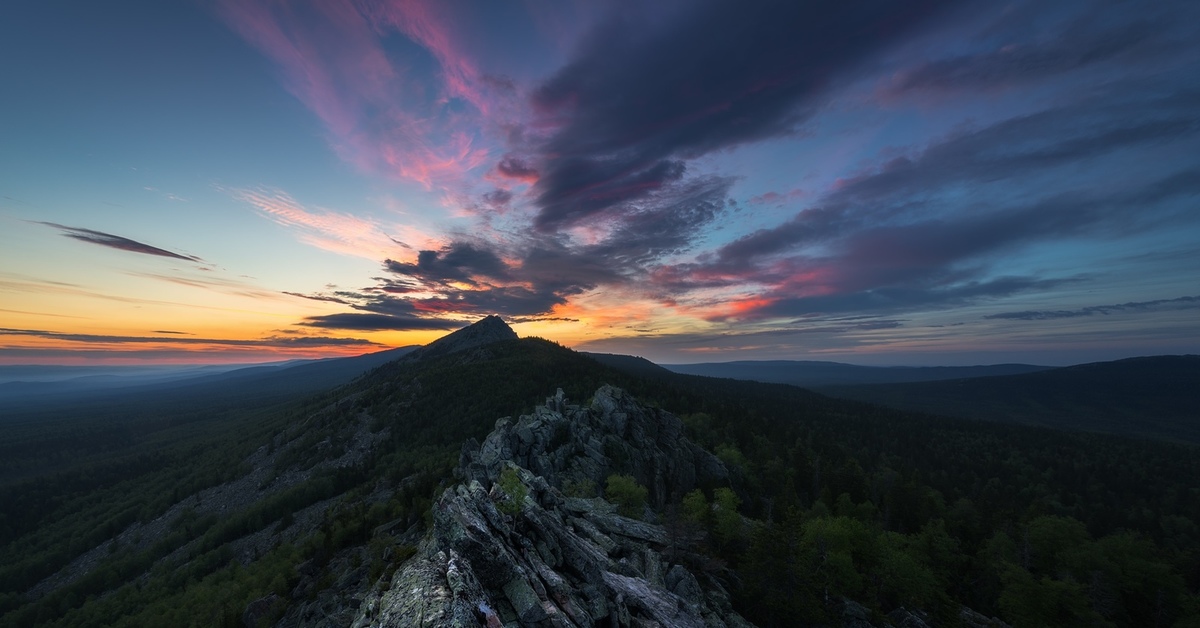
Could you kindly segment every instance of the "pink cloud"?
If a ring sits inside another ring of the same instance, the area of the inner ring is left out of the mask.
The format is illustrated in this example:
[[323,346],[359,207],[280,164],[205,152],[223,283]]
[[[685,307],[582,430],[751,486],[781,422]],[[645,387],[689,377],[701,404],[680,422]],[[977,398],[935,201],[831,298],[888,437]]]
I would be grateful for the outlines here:
[[[447,187],[487,161],[491,152],[485,144],[485,123],[505,99],[502,84],[486,78],[459,45],[450,24],[432,3],[409,1],[368,3],[351,0],[330,0],[310,5],[249,0],[221,0],[219,12],[228,25],[279,67],[285,88],[314,113],[326,127],[338,156],[366,171],[419,182],[428,189]],[[383,46],[389,32],[397,30],[430,52],[440,67],[436,76],[425,75]],[[450,104],[455,98],[471,105],[467,110]]]
[[394,255],[399,247],[397,241],[425,244],[429,238],[410,228],[395,226],[385,231],[383,226],[372,220],[360,218],[349,214],[317,208],[309,209],[281,190],[265,189],[233,190],[234,198],[252,205],[268,218],[279,224],[297,231],[302,242],[320,249],[344,255],[366,258],[375,261]]

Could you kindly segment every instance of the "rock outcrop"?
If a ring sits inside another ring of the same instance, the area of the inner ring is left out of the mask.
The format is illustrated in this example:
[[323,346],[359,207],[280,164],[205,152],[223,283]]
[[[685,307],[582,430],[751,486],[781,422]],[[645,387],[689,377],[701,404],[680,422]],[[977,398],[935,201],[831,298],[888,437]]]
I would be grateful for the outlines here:
[[410,561],[393,578],[389,587],[364,601],[354,626],[747,626],[746,622],[731,609],[727,593],[715,579],[694,574],[670,550],[671,536],[663,525],[618,514],[615,506],[599,497],[567,496],[563,488],[600,487],[611,473],[628,473],[649,489],[649,501],[657,508],[696,486],[728,482],[728,475],[721,461],[682,437],[681,421],[669,413],[640,405],[620,389],[603,387],[586,406],[568,405],[561,391],[533,413],[517,420],[501,419],[482,445],[471,440],[464,446],[458,471],[462,483],[446,490],[433,507],[433,531]]

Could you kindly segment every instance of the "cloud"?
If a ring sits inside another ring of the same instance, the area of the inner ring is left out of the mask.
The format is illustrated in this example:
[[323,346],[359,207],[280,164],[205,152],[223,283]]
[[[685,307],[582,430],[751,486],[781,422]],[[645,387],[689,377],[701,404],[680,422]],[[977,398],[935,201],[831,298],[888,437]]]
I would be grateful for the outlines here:
[[[264,0],[223,0],[217,3],[217,12],[230,27],[277,65],[286,88],[324,123],[334,149],[344,159],[366,171],[416,181],[430,188],[461,180],[466,172],[483,164],[490,152],[480,144],[482,121],[504,109],[501,103],[512,96],[503,81],[489,80],[460,48],[460,37],[435,2],[361,2],[337,0],[308,4],[282,5]],[[435,60],[438,73],[413,71],[424,60],[417,55],[396,56],[389,38],[399,33]]]
[[397,246],[407,247],[384,232],[383,227],[374,221],[345,213],[306,207],[282,190],[266,188],[254,189],[240,189],[231,191],[234,198],[254,206],[260,213],[276,223],[297,231],[302,242],[320,249],[344,255],[377,260],[391,254]]
[[480,245],[464,242],[453,242],[440,250],[421,250],[415,263],[404,263],[389,259],[384,262],[385,268],[391,272],[431,283],[443,283],[454,281],[476,284],[476,278],[505,280],[510,278],[507,266],[495,252]]
[[1093,65],[1107,64],[1122,56],[1133,54],[1146,47],[1163,25],[1143,20],[1098,29],[1086,19],[1080,19],[1055,36],[1041,40],[1002,44],[990,50],[944,58],[923,63],[900,74],[891,88],[894,93],[922,90],[969,90],[974,89],[995,90],[1007,88],[1016,83],[1039,81],[1071,72]]
[[1039,279],[1031,277],[1002,277],[988,280],[973,280],[941,283],[925,286],[916,285],[882,286],[863,290],[808,296],[787,296],[787,291],[770,292],[749,308],[732,316],[713,317],[717,320],[730,318],[755,320],[823,314],[838,314],[854,312],[896,313],[934,308],[939,309],[964,305],[978,300],[1004,297],[1025,292],[1051,289],[1073,281],[1058,279]]
[[349,302],[339,297],[326,295],[310,295],[293,292],[283,291],[282,294],[311,300],[336,303],[341,304],[349,304]]
[[94,230],[67,226],[51,222],[38,222],[37,223],[58,229],[64,236],[81,241],[130,252],[175,259],[191,262],[204,263],[201,258],[182,254],[149,245],[127,238]]
[[536,183],[539,177],[537,170],[528,165],[521,159],[517,157],[509,155],[501,159],[494,170],[504,177],[520,181],[531,184]]
[[1185,296],[1172,299],[1163,299],[1139,302],[1130,302],[1108,305],[1091,306],[1070,310],[1031,310],[999,313],[984,316],[983,319],[1038,320],[1048,320],[1074,318],[1128,312],[1137,313],[1170,310],[1200,309],[1200,296]]
[[319,328],[358,331],[372,331],[395,330],[401,331],[424,330],[438,330],[449,329],[461,326],[459,322],[438,319],[395,316],[383,314],[359,313],[339,313],[334,314],[306,317],[299,325]]
[[[1164,145],[1182,146],[1200,136],[1200,125],[1193,113],[1200,100],[1197,93],[1182,91],[1174,93],[1068,102],[1040,112],[1006,119],[980,128],[961,130],[906,156],[891,158],[842,181],[786,222],[742,236],[697,261],[654,267],[650,276],[655,285],[677,296],[700,290],[741,287],[752,294],[709,312],[708,317],[742,319],[861,309],[868,311],[940,307],[1055,287],[1070,277],[1017,277],[991,267],[999,257],[1033,244],[1079,237],[1121,238],[1187,219],[1180,200],[1200,194],[1200,170],[1188,167],[1160,168],[1156,176],[1114,177],[1111,185],[1072,178],[1071,171],[1089,162],[1099,163],[1116,154],[1124,157]],[[974,201],[963,201],[967,189]]]
[[611,351],[641,355],[653,355],[658,362],[711,353],[719,359],[724,360],[739,352],[746,352],[759,357],[773,355],[794,358],[798,353],[819,353],[825,350],[849,350],[878,343],[878,331],[904,329],[906,320],[890,318],[873,318],[869,320],[849,321],[835,319],[797,322],[769,329],[752,329],[712,330],[700,332],[656,332],[652,330],[631,330],[639,333],[635,336],[616,336],[584,341],[576,347],[581,351]]
[[539,211],[534,225],[546,232],[571,225],[644,198],[685,175],[686,161],[719,150],[769,138],[795,134],[803,121],[810,117],[828,88],[873,54],[917,28],[948,1],[923,3],[853,2],[820,4],[780,2],[747,7],[725,2],[684,3],[679,15],[636,15],[618,12],[585,42],[574,59],[538,88],[533,97],[539,127],[554,129],[535,149],[540,177],[534,187]]
[[885,91],[892,95],[917,92],[963,92],[969,90],[1000,91],[1054,79],[1070,79],[1093,72],[1099,76],[1111,77],[1114,73],[1143,65],[1168,66],[1186,57],[1193,35],[1189,26],[1200,16],[1192,2],[1162,2],[1133,11],[1113,11],[1113,3],[1060,3],[1052,13],[1040,2],[1009,3],[969,39],[972,49],[953,48],[953,53],[922,60],[893,74]]
[[189,337],[180,337],[184,332],[165,331],[156,333],[171,334],[167,336],[133,336],[73,333],[13,328],[0,328],[0,336],[16,336],[33,337],[56,341],[89,344],[135,345],[142,344],[168,344],[237,347],[284,347],[301,345],[306,346],[344,346],[348,345],[381,346],[374,342],[366,339],[320,337],[316,336],[296,337],[281,337],[275,336],[257,339],[228,339]]
[[[379,279],[378,286],[361,294],[353,307],[374,312],[382,308],[405,308],[405,312],[479,314],[500,313],[509,316],[534,316],[544,314],[567,302],[569,298],[603,286],[616,287],[634,285],[644,280],[649,265],[690,249],[695,238],[725,210],[731,177],[699,177],[659,190],[642,208],[632,208],[618,220],[595,231],[595,242],[578,243],[563,235],[517,234],[502,240],[453,240],[437,250],[421,250],[413,262],[386,260],[383,267],[395,277]],[[377,292],[407,295],[403,298],[381,298]],[[424,292],[437,295],[433,297],[408,296]]]

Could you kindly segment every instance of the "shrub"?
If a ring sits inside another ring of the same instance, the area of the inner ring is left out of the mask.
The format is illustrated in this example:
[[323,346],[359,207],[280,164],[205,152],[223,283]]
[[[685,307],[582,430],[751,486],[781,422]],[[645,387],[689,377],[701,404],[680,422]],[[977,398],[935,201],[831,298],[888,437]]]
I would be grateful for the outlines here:
[[509,466],[501,474],[498,480],[499,487],[504,492],[508,499],[498,505],[498,509],[506,514],[515,515],[521,510],[521,506],[528,494],[528,489],[521,481],[515,469]]
[[648,495],[648,489],[637,483],[633,476],[622,474],[614,474],[607,478],[606,498],[616,504],[620,513],[624,516],[634,518],[639,518],[644,509]]

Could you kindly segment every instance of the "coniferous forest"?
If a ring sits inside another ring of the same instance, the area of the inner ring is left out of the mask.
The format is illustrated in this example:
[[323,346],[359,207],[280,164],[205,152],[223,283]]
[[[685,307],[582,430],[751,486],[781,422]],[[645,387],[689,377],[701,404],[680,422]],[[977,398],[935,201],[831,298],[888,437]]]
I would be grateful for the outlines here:
[[[725,584],[737,612],[761,626],[832,625],[839,621],[830,600],[853,600],[880,620],[895,607],[919,610],[936,626],[960,626],[962,605],[1015,626],[1200,626],[1200,450],[1190,444],[924,415],[828,397],[787,385],[619,370],[545,340],[530,338],[488,344],[487,349],[386,364],[343,386],[271,403],[224,403],[219,397],[160,392],[6,412],[0,432],[0,626],[246,625],[248,606],[259,604],[252,620],[266,626],[288,621],[290,610],[336,589],[387,580],[414,551],[428,528],[430,505],[453,478],[463,440],[485,436],[499,417],[523,415],[558,387],[580,403],[609,383],[682,418],[689,438],[717,455],[730,471],[731,481],[676,496],[665,509],[646,515],[667,527],[692,558],[689,567]],[[639,487],[623,479],[610,482],[608,497],[619,503],[637,502]]]

